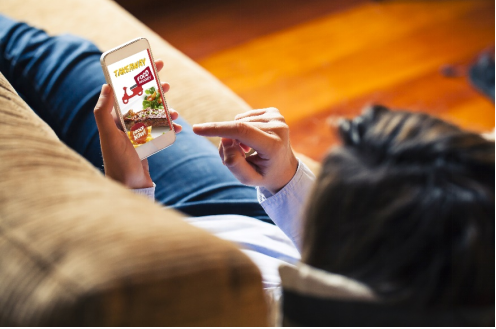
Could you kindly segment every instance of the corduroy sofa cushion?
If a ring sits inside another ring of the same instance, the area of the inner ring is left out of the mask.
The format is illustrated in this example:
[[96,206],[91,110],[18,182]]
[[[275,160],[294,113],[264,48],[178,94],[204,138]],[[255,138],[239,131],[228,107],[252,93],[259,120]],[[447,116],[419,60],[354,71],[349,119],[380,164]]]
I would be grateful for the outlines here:
[[179,213],[165,209],[105,178],[85,160],[60,142],[50,128],[35,115],[0,73],[0,198],[0,325],[76,325],[121,326],[128,325],[151,326],[207,326],[264,325],[266,321],[266,306],[264,302],[260,273],[253,263],[233,245],[184,222]]

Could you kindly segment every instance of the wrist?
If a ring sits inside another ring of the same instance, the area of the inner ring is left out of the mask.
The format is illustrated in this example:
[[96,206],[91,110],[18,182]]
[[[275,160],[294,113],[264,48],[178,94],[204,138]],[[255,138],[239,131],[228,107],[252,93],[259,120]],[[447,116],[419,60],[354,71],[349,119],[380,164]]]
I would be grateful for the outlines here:
[[149,188],[154,186],[154,184],[150,176],[149,175],[142,177],[138,177],[127,175],[123,177],[117,176],[119,175],[106,174],[106,176],[122,184],[127,188],[132,189],[136,189]]
[[[299,162],[297,158],[292,153],[289,161],[289,165],[285,171],[284,169],[283,175],[279,174],[280,179],[275,182],[273,183],[275,184],[268,184],[264,186],[262,186],[270,192],[270,193],[275,194],[284,188],[293,178],[297,171]],[[277,172],[276,175],[278,174]]]
[[151,178],[148,173],[143,179],[138,182],[134,183],[132,187],[131,186],[127,186],[130,188],[135,189],[140,189],[153,187],[155,186]]
[[151,179],[146,181],[142,184],[139,185],[142,187],[135,187],[135,189],[138,188],[140,189],[145,188],[150,188],[155,186],[155,185]]

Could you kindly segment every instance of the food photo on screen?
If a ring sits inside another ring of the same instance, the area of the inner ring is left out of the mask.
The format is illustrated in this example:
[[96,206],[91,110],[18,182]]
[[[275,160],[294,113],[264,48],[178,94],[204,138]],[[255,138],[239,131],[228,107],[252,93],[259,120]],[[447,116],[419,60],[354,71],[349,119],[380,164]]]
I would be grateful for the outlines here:
[[124,120],[125,129],[128,136],[134,147],[136,148],[171,130],[171,123],[167,114],[164,102],[164,98],[159,87],[153,70],[150,66],[152,62],[147,49],[108,66],[109,71],[117,101]]

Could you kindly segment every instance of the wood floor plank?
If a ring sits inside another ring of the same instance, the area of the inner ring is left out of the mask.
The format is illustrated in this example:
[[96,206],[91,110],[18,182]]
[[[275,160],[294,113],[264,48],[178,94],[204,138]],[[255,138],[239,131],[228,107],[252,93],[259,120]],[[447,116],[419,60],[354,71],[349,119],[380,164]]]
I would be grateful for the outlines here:
[[[447,21],[452,20],[453,16],[462,14],[472,7],[469,1],[455,1],[447,15],[446,4],[433,1],[421,4],[413,3],[368,3],[361,6],[357,6],[345,12],[332,15],[290,28],[283,31],[262,37],[240,46],[219,52],[200,61],[203,66],[216,72],[216,76],[225,81],[238,91],[250,90],[252,85],[248,79],[257,79],[266,85],[271,83],[279,77],[285,77],[328,65],[337,60],[351,56],[359,56],[364,63],[366,58],[360,54],[362,50],[378,45],[382,48],[392,40],[401,39],[405,41],[409,34],[414,33],[420,28],[436,25],[441,25]],[[250,74],[242,79],[241,74]]]
[[[350,118],[360,114],[365,107],[374,104],[384,104],[393,109],[407,109],[411,111],[422,112],[431,114],[458,125],[477,132],[489,131],[494,128],[495,117],[494,104],[488,99],[470,87],[467,76],[463,76],[452,78],[446,78],[438,72],[432,72],[387,89],[374,91],[352,100],[345,100],[326,111],[307,117],[292,125],[290,130],[292,145],[294,149],[316,160],[321,160],[329,148],[338,143],[335,127],[341,118]],[[429,95],[425,90],[433,90]],[[468,66],[469,61],[463,62]]]
[[476,53],[494,41],[494,9],[494,3],[473,1],[423,2],[401,2],[368,4],[352,9],[349,13],[336,15],[273,35],[261,38],[247,44],[217,54],[199,62],[255,107],[275,106],[281,109],[291,124],[309,115],[314,114],[342,101],[375,90],[386,88],[428,71],[436,70],[443,64],[455,62],[461,57]]

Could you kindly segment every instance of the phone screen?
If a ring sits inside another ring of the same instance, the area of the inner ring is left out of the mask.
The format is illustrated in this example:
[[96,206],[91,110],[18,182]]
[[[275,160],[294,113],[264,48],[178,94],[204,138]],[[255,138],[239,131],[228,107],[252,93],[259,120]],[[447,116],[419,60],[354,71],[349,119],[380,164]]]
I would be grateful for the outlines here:
[[121,113],[123,117],[127,135],[134,146],[136,148],[156,138],[165,133],[172,130],[163,96],[160,91],[157,78],[154,71],[149,50],[146,49],[108,66],[108,72],[112,81],[114,91]]

